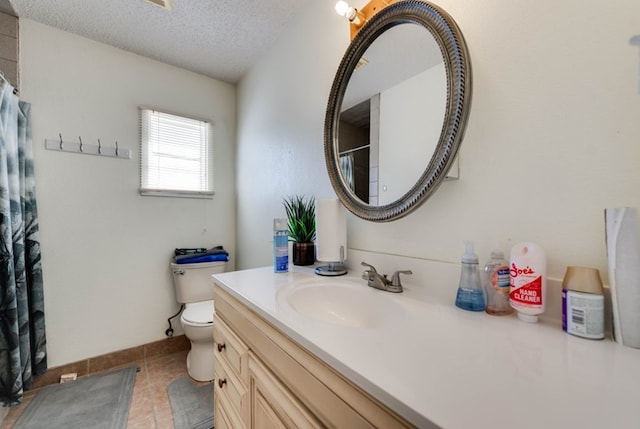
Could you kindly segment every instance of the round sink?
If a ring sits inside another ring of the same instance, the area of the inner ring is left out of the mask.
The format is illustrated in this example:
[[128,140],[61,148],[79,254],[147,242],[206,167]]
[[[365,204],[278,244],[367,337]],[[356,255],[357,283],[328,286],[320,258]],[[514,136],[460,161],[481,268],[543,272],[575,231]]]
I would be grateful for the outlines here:
[[296,312],[313,319],[328,323],[345,326],[374,328],[388,326],[407,319],[407,313],[405,309],[393,300],[389,293],[369,288],[366,284],[358,285],[345,282],[338,283],[325,281],[294,287],[286,291],[286,301]]

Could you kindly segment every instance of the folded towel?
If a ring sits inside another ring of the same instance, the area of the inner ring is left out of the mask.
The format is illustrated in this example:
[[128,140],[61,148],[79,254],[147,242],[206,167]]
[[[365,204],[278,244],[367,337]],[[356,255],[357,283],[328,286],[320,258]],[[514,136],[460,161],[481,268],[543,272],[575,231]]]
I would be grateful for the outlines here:
[[209,249],[205,248],[176,248],[174,254],[176,256],[185,255],[204,254],[208,253],[211,254],[215,254],[220,251],[225,252],[222,245],[218,245]]
[[212,248],[211,248],[206,251],[207,254],[227,254],[228,256],[228,252],[225,250],[224,250],[223,246],[217,246]]
[[181,255],[190,255],[200,253],[206,253],[207,249],[205,248],[176,248],[174,252],[175,257],[176,256]]
[[225,253],[213,254],[206,254],[198,256],[194,255],[185,255],[179,259],[179,257],[175,257],[175,262],[178,264],[186,264],[207,262],[222,261],[228,261],[229,259],[228,255],[225,251]]
[[[201,248],[199,252],[180,253],[175,255],[175,262],[180,263],[181,260],[185,259],[189,259],[197,257],[200,257],[208,255],[224,255],[228,256],[228,251],[224,250],[223,246],[217,246],[212,248],[208,249]],[[197,250],[195,249],[188,249],[190,250]],[[176,252],[180,249],[176,249]],[[181,249],[186,251],[187,249]]]

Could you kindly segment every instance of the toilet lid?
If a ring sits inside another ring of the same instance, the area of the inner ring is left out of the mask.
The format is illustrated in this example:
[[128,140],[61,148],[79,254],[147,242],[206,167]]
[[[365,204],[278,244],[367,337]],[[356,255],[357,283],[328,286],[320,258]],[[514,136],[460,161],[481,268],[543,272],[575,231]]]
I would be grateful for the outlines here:
[[208,324],[213,323],[214,305],[213,300],[195,303],[187,304],[182,314],[182,318],[186,321],[191,323],[204,324]]

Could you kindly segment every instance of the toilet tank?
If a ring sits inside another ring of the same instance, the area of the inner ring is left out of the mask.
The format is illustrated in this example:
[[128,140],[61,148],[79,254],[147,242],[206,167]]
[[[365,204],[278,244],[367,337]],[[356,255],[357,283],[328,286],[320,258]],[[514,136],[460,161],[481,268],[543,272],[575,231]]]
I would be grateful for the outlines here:
[[180,303],[190,303],[204,301],[213,299],[213,283],[211,275],[224,272],[226,268],[227,262],[204,262],[202,263],[182,264],[170,263],[177,300]]

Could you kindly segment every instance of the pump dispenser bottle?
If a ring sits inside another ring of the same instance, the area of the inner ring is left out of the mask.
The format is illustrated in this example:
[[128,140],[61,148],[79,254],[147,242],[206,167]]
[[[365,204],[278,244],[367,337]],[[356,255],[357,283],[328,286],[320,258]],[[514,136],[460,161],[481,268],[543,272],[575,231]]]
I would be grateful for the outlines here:
[[510,274],[509,263],[504,257],[504,253],[500,250],[495,250],[491,252],[491,258],[484,267],[483,276],[483,282],[487,296],[486,313],[493,315],[507,315],[512,314],[515,310],[511,307],[509,298],[510,288]]
[[478,256],[474,252],[474,246],[472,241],[465,241],[465,252],[462,258],[462,264],[460,280],[455,302],[456,306],[462,309],[470,311],[484,311],[486,306],[486,300],[480,277]]

